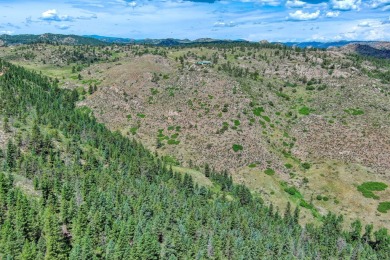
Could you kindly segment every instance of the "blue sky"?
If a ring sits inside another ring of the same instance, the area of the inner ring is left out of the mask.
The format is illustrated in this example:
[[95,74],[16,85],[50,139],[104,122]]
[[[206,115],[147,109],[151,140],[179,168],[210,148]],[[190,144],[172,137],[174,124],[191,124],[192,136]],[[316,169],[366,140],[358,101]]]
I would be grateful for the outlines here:
[[93,34],[140,39],[145,38],[167,38],[194,39],[208,37],[222,39],[242,39],[257,41],[265,39],[271,41],[313,41],[358,40],[390,40],[390,0],[233,0],[229,1],[205,0],[90,0],[83,1],[75,0],[61,2],[53,0],[0,0],[0,34],[40,34],[48,32],[53,33],[86,35]]

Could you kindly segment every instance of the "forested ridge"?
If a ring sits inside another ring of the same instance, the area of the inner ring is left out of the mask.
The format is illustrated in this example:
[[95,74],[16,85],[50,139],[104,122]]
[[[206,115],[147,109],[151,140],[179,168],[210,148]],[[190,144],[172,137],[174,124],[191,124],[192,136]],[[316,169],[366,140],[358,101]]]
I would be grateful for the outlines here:
[[[157,156],[151,153],[140,144],[127,138],[116,132],[111,132],[103,125],[97,122],[88,109],[74,107],[80,96],[76,91],[61,90],[55,81],[0,60],[0,70],[5,72],[0,78],[0,109],[3,131],[10,135],[6,149],[0,152],[0,258],[5,259],[211,259],[359,259],[390,259],[390,239],[386,229],[374,231],[371,224],[363,228],[358,220],[347,230],[342,229],[342,217],[331,214],[323,217],[321,226],[310,225],[302,226],[298,224],[299,211],[289,205],[285,213],[266,206],[259,197],[252,195],[245,186],[232,184],[226,173],[217,178],[215,173],[205,172],[223,187],[223,192],[215,192],[195,184],[190,176],[175,173]],[[17,178],[26,178],[32,181],[34,192],[14,183]]]

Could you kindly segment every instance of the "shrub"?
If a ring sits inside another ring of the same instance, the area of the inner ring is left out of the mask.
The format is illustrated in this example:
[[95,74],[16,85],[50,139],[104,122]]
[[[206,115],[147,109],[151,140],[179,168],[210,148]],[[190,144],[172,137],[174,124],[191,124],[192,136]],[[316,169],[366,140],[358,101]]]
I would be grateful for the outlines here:
[[174,139],[169,139],[167,143],[170,145],[177,145],[181,142]]
[[388,210],[390,210],[390,202],[383,202],[379,203],[377,210],[382,213],[387,213]]
[[379,196],[376,195],[372,192],[375,191],[381,191],[385,190],[388,186],[387,184],[380,182],[365,182],[357,187],[357,190],[361,192],[362,193],[364,197],[368,198],[379,199]]
[[284,165],[287,169],[291,169],[293,166],[294,165],[288,163]]
[[303,169],[307,170],[311,168],[311,167],[310,163],[304,162],[306,163],[302,163],[301,165]]
[[275,171],[273,169],[269,168],[268,168],[263,172],[266,174],[270,176],[274,175],[275,173]]
[[321,195],[317,195],[316,198],[318,200],[322,200],[322,196]]
[[258,165],[254,163],[250,164],[247,166],[250,168],[254,168]]
[[359,115],[365,114],[364,113],[364,111],[358,108],[357,109],[349,108],[351,109],[347,109],[343,111],[349,114],[354,116]]
[[296,197],[297,198],[303,198],[303,197],[297,189],[293,186],[289,187],[287,187],[283,190],[292,196]]
[[233,144],[232,149],[235,151],[233,152],[237,152],[243,150],[243,146],[242,146],[238,144]]
[[253,114],[257,116],[261,116],[261,113],[265,111],[264,110],[263,107],[255,107],[257,108],[253,109]]
[[314,205],[310,204],[304,200],[302,199],[300,202],[300,206],[308,209],[313,209],[313,206]]
[[305,107],[300,108],[298,112],[300,113],[298,114],[305,115],[309,115],[311,111],[311,109],[305,106]]
[[262,116],[262,117],[266,122],[270,122],[271,121],[269,117],[267,116]]

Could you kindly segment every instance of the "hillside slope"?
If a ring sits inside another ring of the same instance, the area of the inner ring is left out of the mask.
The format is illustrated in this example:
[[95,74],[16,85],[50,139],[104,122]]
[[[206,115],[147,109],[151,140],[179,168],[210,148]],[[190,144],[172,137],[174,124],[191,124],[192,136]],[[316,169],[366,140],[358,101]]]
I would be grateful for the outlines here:
[[[245,186],[234,185],[221,175],[213,176],[223,188],[225,192],[214,192],[203,187],[199,188],[188,175],[175,174],[164,166],[165,162],[155,157],[141,145],[107,129],[94,118],[87,108],[76,108],[74,104],[79,97],[76,91],[62,90],[51,80],[0,60],[0,69],[6,72],[0,77],[1,125],[8,140],[5,152],[1,159],[4,169],[0,174],[1,185],[0,190],[0,257],[5,258],[46,259],[86,259],[111,257],[117,259],[176,259],[187,258],[266,259],[290,257],[303,258],[353,257],[357,254],[363,258],[384,259],[389,257],[389,237],[385,228],[376,232],[371,239],[372,227],[368,226],[361,239],[361,223],[355,222],[352,232],[342,233],[342,218],[329,214],[323,218],[324,224],[319,227],[309,226],[303,228],[298,225],[299,209],[292,214],[289,204],[283,218],[271,208],[265,207],[261,199],[253,197]],[[26,195],[27,186],[15,187],[15,176],[33,180],[33,189],[37,191],[37,196]]]
[[[329,212],[344,214],[347,226],[359,217],[365,224],[374,224],[378,227],[390,227],[389,212],[383,211],[379,206],[390,201],[390,189],[376,192],[377,198],[371,197],[357,188],[366,183],[377,182],[389,185],[390,124],[389,109],[390,100],[389,75],[390,64],[387,60],[370,58],[347,54],[337,50],[324,50],[289,48],[280,45],[266,44],[231,43],[231,44],[168,48],[131,45],[100,47],[82,46],[76,47],[43,45],[23,46],[16,48],[3,48],[1,54],[7,59],[55,78],[63,88],[76,89],[83,98],[77,105],[90,107],[97,119],[131,139],[139,140],[149,149],[163,155],[170,164],[193,168],[204,173],[207,164],[219,171],[229,171],[236,183],[244,183],[278,208],[284,208],[288,202],[301,207],[303,222],[318,221]],[[211,61],[211,65],[196,65],[201,60]]]

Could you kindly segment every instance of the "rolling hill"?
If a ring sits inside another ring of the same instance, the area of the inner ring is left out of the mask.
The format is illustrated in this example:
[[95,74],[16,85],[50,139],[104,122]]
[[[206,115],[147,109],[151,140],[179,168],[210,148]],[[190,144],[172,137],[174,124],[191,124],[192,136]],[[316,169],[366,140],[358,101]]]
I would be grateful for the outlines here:
[[[165,256],[169,255],[169,246],[180,240],[187,242],[174,248],[176,257],[193,256],[191,252],[203,250],[202,256],[221,258],[248,257],[252,249],[242,250],[242,255],[230,256],[226,245],[218,245],[223,232],[208,228],[202,230],[190,223],[202,223],[201,217],[178,215],[169,220],[162,230],[157,229],[160,217],[178,206],[200,208],[200,216],[209,211],[216,214],[206,219],[224,219],[231,224],[238,219],[242,220],[237,228],[244,232],[247,220],[253,236],[244,238],[232,231],[231,244],[241,240],[258,245],[266,243],[253,237],[261,237],[256,225],[267,221],[264,216],[275,209],[292,216],[291,206],[301,213],[288,225],[299,222],[316,240],[309,239],[310,247],[329,236],[327,246],[317,248],[325,256],[353,255],[355,243],[363,243],[362,255],[378,254],[378,258],[387,257],[385,228],[390,228],[388,205],[390,200],[390,142],[390,77],[390,63],[388,59],[363,56],[344,48],[316,49],[291,48],[280,44],[236,42],[212,42],[207,44],[187,45],[165,44],[169,46],[121,45],[86,45],[74,46],[43,43],[0,48],[0,56],[11,63],[40,73],[43,77],[6,63],[2,67],[0,79],[3,83],[2,126],[10,125],[1,132],[0,146],[7,152],[10,140],[22,146],[11,171],[18,177],[16,188],[46,197],[53,211],[58,211],[61,204],[75,199],[79,209],[84,201],[89,215],[96,216],[94,205],[105,211],[97,201],[111,199],[120,206],[114,214],[119,214],[121,206],[126,208],[125,227],[118,228],[137,246],[122,254],[132,255],[147,250],[141,247],[146,242]],[[95,224],[76,229],[86,216],[77,211],[68,218],[58,215],[65,231],[75,237],[66,254],[77,254],[75,247],[84,248]],[[105,239],[93,253],[102,255],[111,247],[122,245],[111,218],[107,231],[112,237],[112,244]],[[36,125],[51,141],[43,144],[38,155],[30,144]],[[61,195],[67,184],[77,192],[66,202]],[[175,228],[181,226],[176,221],[188,218],[183,233],[168,228],[171,222]],[[57,163],[62,168],[70,165],[72,170],[57,175],[51,167]],[[315,256],[310,250],[306,251],[298,247],[297,258]],[[283,250],[272,253],[262,249],[268,255],[256,255],[265,258],[280,257]],[[35,177],[28,173],[29,166],[47,173]],[[41,165],[25,163],[29,156],[41,160]],[[298,235],[302,232],[297,225],[285,232]],[[276,226],[262,228],[270,230],[283,229],[282,218]],[[341,236],[342,230],[352,230],[357,231],[345,237]],[[42,222],[51,223],[44,215],[45,207],[41,210]],[[134,197],[137,202],[128,202],[122,194]],[[368,226],[363,238],[360,230],[363,224]],[[80,196],[89,190],[93,190],[91,197]],[[135,222],[148,232],[134,229]],[[65,101],[64,116],[58,107]],[[335,249],[338,244],[343,244],[346,251]],[[236,220],[224,218],[233,212]],[[375,239],[371,239],[372,228],[377,231]],[[40,97],[29,101],[34,92]],[[136,214],[138,220],[131,218],[129,212]],[[251,218],[259,212],[261,220]],[[154,199],[164,197],[165,204]],[[107,192],[100,198],[96,195],[102,191]],[[19,87],[12,93],[12,83]],[[199,196],[206,196],[206,205]],[[94,221],[104,221],[98,215]],[[45,184],[50,192],[44,194]],[[194,242],[196,249],[189,249]],[[290,241],[298,241],[293,235]],[[116,177],[120,183],[114,185]],[[22,89],[29,86],[24,94]]]

